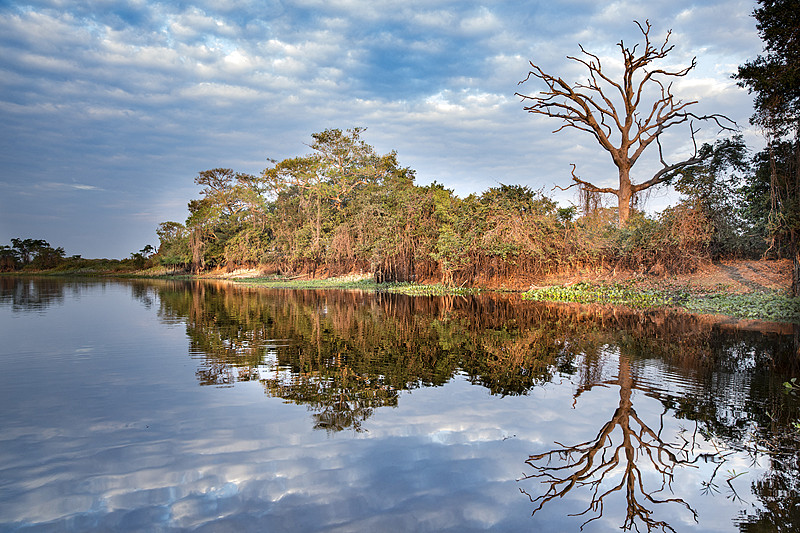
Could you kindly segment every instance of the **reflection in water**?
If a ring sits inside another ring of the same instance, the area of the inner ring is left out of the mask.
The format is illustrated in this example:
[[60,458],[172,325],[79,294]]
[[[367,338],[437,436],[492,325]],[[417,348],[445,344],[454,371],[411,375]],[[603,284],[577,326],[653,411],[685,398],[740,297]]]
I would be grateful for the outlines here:
[[[523,489],[519,489],[529,496],[532,502],[538,504],[533,514],[541,510],[544,505],[555,498],[560,498],[575,488],[588,488],[590,495],[589,505],[577,516],[590,515],[581,528],[601,517],[608,497],[619,491],[624,492],[627,511],[621,529],[626,530],[637,529],[640,522],[649,531],[656,529],[675,531],[666,521],[656,519],[648,504],[677,503],[685,507],[697,521],[697,513],[683,498],[663,496],[667,492],[672,493],[673,472],[676,467],[691,465],[700,457],[692,457],[696,444],[682,436],[682,442],[669,443],[662,440],[663,414],[661,427],[654,430],[639,416],[633,406],[632,397],[633,390],[641,390],[632,374],[629,360],[623,356],[618,358],[618,372],[614,379],[591,384],[581,389],[575,397],[597,385],[619,387],[619,403],[610,420],[602,425],[594,439],[574,445],[563,445],[559,443],[557,448],[530,456],[526,463],[535,469],[535,473],[525,475],[523,479],[539,479],[546,488],[545,493],[535,497]],[[658,477],[655,488],[646,488],[644,469],[654,471]]]
[[[35,279],[0,276],[0,305],[11,307],[13,311],[28,311],[43,310],[53,305],[61,304],[64,299],[64,292],[67,287],[61,280],[48,279],[44,278]],[[70,287],[71,290],[81,290],[76,287]]]
[[263,291],[221,284],[201,284],[192,289],[163,291],[160,295],[161,313],[164,318],[185,317],[194,355],[202,358],[197,376],[202,385],[232,386],[236,381],[260,381],[268,394],[309,407],[315,419],[315,427],[335,432],[349,427],[360,432],[363,422],[379,407],[397,405],[399,391],[446,384],[459,369],[465,371],[473,382],[482,384],[498,395],[522,395],[534,385],[549,381],[560,366],[567,365],[572,353],[562,342],[559,330],[531,315],[521,322],[514,305],[497,299],[423,298],[338,291]]
[[[45,375],[54,366],[53,385],[28,396],[28,411],[6,410],[5,415],[22,428],[19,449],[34,449],[44,465],[40,479],[31,483],[31,460],[18,470],[10,459],[3,475],[22,478],[6,486],[41,486],[43,490],[23,489],[18,494],[55,494],[51,480],[62,480],[63,501],[71,497],[66,474],[86,446],[86,477],[75,477],[78,491],[101,481],[111,487],[85,507],[102,517],[119,497],[134,515],[150,504],[153,513],[173,513],[153,521],[169,529],[184,515],[187,528],[213,523],[226,501],[232,516],[276,517],[296,503],[298,516],[307,516],[322,495],[346,489],[347,499],[371,506],[383,521],[387,500],[410,531],[425,524],[408,519],[428,503],[453,521],[436,522],[439,529],[457,529],[462,524],[440,498],[454,486],[470,487],[472,500],[455,491],[456,506],[484,508],[484,516],[520,515],[535,529],[557,512],[557,530],[613,528],[673,531],[699,520],[701,528],[721,503],[734,506],[717,530],[795,531],[800,528],[799,400],[782,385],[790,377],[800,375],[795,330],[776,326],[767,332],[749,331],[678,313],[609,311],[576,306],[531,304],[514,295],[434,298],[335,291],[272,291],[218,283],[172,282],[80,282],[0,278],[0,307],[38,316],[94,290],[91,306],[104,305],[96,293],[112,284],[152,311],[181,344],[177,352],[163,354],[161,337],[120,338],[132,352],[114,352],[112,339],[90,334],[125,335],[129,321],[119,330],[94,325],[74,334],[73,347],[96,346],[96,357],[75,357],[72,350],[51,357],[42,349],[24,347],[10,368],[32,367],[23,376]],[[56,423],[76,410],[61,411],[63,399],[49,393],[67,385],[93,415],[74,419],[75,440],[39,442],[36,436],[70,433]],[[223,389],[238,387],[257,392],[249,410],[236,402],[194,417],[197,403],[242,397]],[[155,469],[152,493],[142,494],[140,467],[124,468],[115,454],[130,452]],[[339,501],[327,508],[342,512],[317,529],[360,520],[362,508]],[[161,367],[184,368],[186,339],[193,360],[183,382]],[[263,401],[262,388],[266,395],[310,410],[311,424],[279,402]],[[15,493],[13,506],[0,497],[0,506],[26,516],[31,507]],[[117,396],[121,407],[148,415],[106,413],[106,405]],[[4,386],[15,400],[33,388],[12,382]],[[43,431],[29,422],[50,412],[55,421]],[[265,422],[285,416],[284,425],[249,424],[269,409]],[[184,508],[197,494],[207,499],[208,509]],[[386,455],[404,458],[385,476]],[[115,439],[87,445],[85,432]],[[135,356],[144,339],[151,344],[146,358]],[[96,460],[111,455],[99,480]],[[326,446],[304,448],[301,441],[321,439]],[[236,507],[233,502],[245,492],[253,498]],[[503,519],[495,517],[480,523],[485,530]],[[172,401],[184,406],[168,417]],[[495,472],[506,455],[507,472]],[[329,438],[349,430],[354,438]],[[438,400],[423,410],[425,396]],[[473,431],[459,433],[467,419]],[[412,425],[427,425],[412,437]],[[97,369],[84,377],[83,366]],[[10,451],[14,440],[0,441]],[[152,404],[140,399],[149,391]],[[77,453],[66,457],[65,445]],[[281,435],[286,426],[297,433]]]
[[[521,490],[537,505],[534,514],[552,500],[580,487],[589,491],[589,504],[573,513],[585,518],[584,526],[602,517],[607,498],[624,493],[622,529],[675,531],[671,525],[656,516],[661,504],[675,504],[696,520],[697,512],[673,484],[675,469],[705,463],[715,466],[703,485],[707,493],[720,492],[720,484],[733,497],[735,472],[720,471],[729,450],[746,450],[754,461],[769,461],[771,473],[753,486],[753,494],[765,503],[753,516],[741,516],[740,529],[750,531],[759,523],[796,523],[797,509],[797,403],[782,392],[781,376],[799,374],[793,329],[774,325],[769,333],[741,330],[689,315],[660,312],[632,312],[525,303],[515,296],[493,296],[429,298],[336,291],[268,291],[208,283],[161,290],[160,299],[163,319],[185,318],[194,356],[202,358],[197,374],[202,385],[232,386],[237,381],[261,381],[266,393],[309,408],[316,428],[334,432],[349,429],[359,432],[377,407],[397,407],[400,391],[445,384],[458,371],[497,396],[522,395],[563,375],[576,381],[575,401],[595,387],[618,388],[619,403],[593,439],[533,454],[526,462],[535,472],[523,475]],[[644,420],[634,408],[634,392],[659,401],[664,409],[657,426]],[[665,435],[664,418],[689,421],[691,427]],[[545,484],[541,495],[523,483],[533,478]],[[617,358],[606,357],[610,350],[620,350]]]
[[[617,357],[606,357],[585,347],[573,403],[574,409],[581,395],[599,386],[618,389],[619,401],[608,421],[602,424],[593,439],[573,444],[555,443],[557,447],[531,455],[526,462],[533,472],[524,474],[522,480],[537,480],[540,487],[519,488],[536,505],[534,515],[554,499],[563,497],[573,490],[586,490],[585,507],[570,515],[584,518],[580,529],[601,518],[610,498],[624,495],[624,518],[620,526],[622,530],[676,531],[669,523],[656,517],[659,504],[678,504],[697,522],[697,511],[685,499],[691,492],[672,486],[676,468],[713,465],[707,480],[700,482],[704,495],[724,493],[726,497],[752,508],[737,491],[734,481],[744,473],[731,466],[725,471],[721,470],[734,451],[747,453],[751,466],[768,461],[771,473],[753,485],[753,494],[764,503],[766,511],[759,509],[753,516],[743,512],[738,526],[743,531],[762,531],[757,524],[771,524],[777,528],[768,531],[794,531],[800,514],[797,460],[800,456],[797,402],[782,388],[780,376],[797,375],[796,344],[791,336],[742,331],[725,331],[716,325],[691,324],[696,318],[678,316],[656,321],[657,329],[643,316],[617,314],[601,319],[612,328],[604,330],[609,346],[619,350]],[[636,412],[633,399],[635,392],[659,401],[664,408],[656,425],[648,422]],[[691,421],[692,427],[669,428],[666,419]]]

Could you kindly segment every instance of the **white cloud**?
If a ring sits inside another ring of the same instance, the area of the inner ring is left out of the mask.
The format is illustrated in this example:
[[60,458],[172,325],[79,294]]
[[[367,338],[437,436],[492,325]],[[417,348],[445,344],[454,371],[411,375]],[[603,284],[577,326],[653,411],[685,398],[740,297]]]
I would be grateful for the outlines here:
[[[289,157],[303,151],[311,133],[329,127],[369,126],[367,140],[399,152],[401,163],[416,169],[420,183],[436,179],[464,194],[484,190],[500,181],[547,188],[568,179],[570,161],[604,175],[607,157],[589,136],[572,133],[550,134],[559,124],[525,113],[513,92],[534,92],[541,88],[532,81],[518,87],[532,60],[572,81],[586,75],[564,57],[578,53],[578,42],[602,57],[609,67],[620,58],[614,43],[640,36],[631,19],[649,17],[659,40],[672,25],[673,62],[682,65],[697,54],[698,70],[676,85],[676,95],[684,99],[702,97],[698,110],[728,114],[743,125],[750,114],[750,98],[731,83],[729,71],[761,51],[751,16],[752,2],[723,0],[700,4],[683,0],[659,4],[616,2],[602,7],[594,2],[469,2],[413,0],[402,4],[387,0],[369,2],[308,0],[287,4],[238,0],[208,1],[182,5],[140,1],[133,3],[39,3],[45,7],[5,5],[0,10],[0,118],[5,124],[0,164],[22,182],[44,182],[56,174],[83,184],[86,176],[115,181],[141,202],[153,202],[154,185],[172,184],[182,190],[198,170],[223,164],[256,173],[267,156]],[[141,227],[144,242],[153,230]],[[120,251],[139,248],[130,242]]]
[[473,35],[478,36],[496,32],[503,26],[501,21],[490,11],[486,7],[481,6],[476,14],[468,16],[461,20],[459,26],[468,35]]
[[179,92],[179,96],[187,98],[201,98],[208,102],[212,102],[218,105],[231,105],[238,101],[253,102],[261,96],[259,92],[246,87],[217,83],[208,83],[204,82],[184,89]]
[[43,183],[34,184],[33,188],[41,190],[67,190],[90,191],[98,191],[102,190],[101,188],[91,185],[76,183],[48,182],[41,182]]

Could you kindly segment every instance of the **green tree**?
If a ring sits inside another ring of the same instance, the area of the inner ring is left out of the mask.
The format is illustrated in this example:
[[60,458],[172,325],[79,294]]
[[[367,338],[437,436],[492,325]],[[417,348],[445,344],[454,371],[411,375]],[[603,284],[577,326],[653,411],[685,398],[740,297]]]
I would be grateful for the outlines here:
[[[793,263],[792,291],[794,295],[800,296],[800,247],[797,242],[800,229],[800,0],[759,0],[759,6],[753,14],[757,22],[757,28],[765,46],[765,53],[741,66],[734,77],[739,80],[739,84],[755,94],[755,114],[750,121],[763,127],[769,139],[768,143],[770,204],[769,225],[773,237],[788,239]],[[778,162],[779,154],[787,146],[780,143],[787,139],[793,151],[785,166]]]
[[53,248],[47,241],[40,239],[25,239],[11,238],[12,248],[8,254],[14,256],[17,262],[23,267],[30,265],[34,269],[48,269],[56,267],[63,259],[65,255],[65,250],[61,247]]
[[161,241],[157,252],[160,264],[169,267],[174,270],[180,266],[184,266],[190,263],[191,259],[189,248],[188,235],[186,228],[183,224],[172,221],[161,222],[156,230],[156,233]]
[[52,269],[59,265],[63,260],[65,256],[65,251],[63,247],[54,248],[49,246],[38,248],[31,263],[35,268],[42,269]]
[[204,187],[201,191],[202,198],[190,201],[188,205],[190,214],[186,222],[191,260],[194,269],[198,270],[210,266],[219,266],[225,263],[225,248],[228,243],[243,227],[263,223],[263,217],[268,209],[264,196],[265,188],[262,180],[251,175],[236,172],[227,168],[217,168],[200,172],[195,179],[196,183]]
[[744,204],[740,188],[743,177],[750,169],[746,146],[741,134],[730,138],[719,140],[713,144],[704,144],[699,152],[703,162],[679,170],[674,181],[675,188],[683,197],[681,205],[699,210],[702,216],[710,225],[708,251],[714,259],[727,255],[757,253],[763,252],[763,242],[746,223],[745,217],[741,216]]
[[390,180],[406,171],[400,168],[395,153],[380,155],[360,137],[365,128],[355,128],[347,130],[329,129],[312,135],[311,154],[276,162],[262,173],[262,181],[276,199],[280,229],[276,231],[276,237],[293,258],[307,260],[317,265],[330,255],[332,241],[337,234],[344,240],[348,227],[341,227],[347,216],[353,216],[353,211],[348,209],[349,204],[356,201],[360,194],[368,194],[372,187],[382,187]]
[[39,250],[51,247],[47,241],[39,239],[24,239],[12,238],[11,240],[12,246],[23,266],[31,263]]
[[739,84],[755,93],[755,114],[751,121],[766,128],[771,135],[780,136],[796,136],[800,114],[800,0],[758,0],[759,7],[755,9],[753,15],[757,22],[756,26],[765,46],[765,53],[739,67],[738,71],[734,78],[739,80]]
[[11,271],[16,269],[19,261],[17,253],[15,249],[7,245],[0,246],[0,271]]
[[752,170],[745,176],[745,182],[740,192],[744,200],[742,215],[752,229],[768,246],[767,253],[778,257],[792,257],[791,224],[796,224],[797,208],[793,201],[796,182],[793,178],[798,163],[795,143],[787,140],[774,140],[752,158]]

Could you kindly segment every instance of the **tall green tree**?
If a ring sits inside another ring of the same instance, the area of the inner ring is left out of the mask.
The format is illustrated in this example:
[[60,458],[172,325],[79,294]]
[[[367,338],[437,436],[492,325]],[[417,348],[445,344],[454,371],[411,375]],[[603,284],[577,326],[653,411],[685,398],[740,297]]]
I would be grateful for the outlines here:
[[763,239],[742,214],[743,205],[740,184],[742,179],[750,169],[746,146],[741,135],[737,135],[731,138],[721,139],[712,144],[705,144],[698,150],[704,162],[680,170],[673,182],[676,190],[683,195],[682,206],[700,210],[700,215],[709,225],[708,253],[715,259],[727,254],[747,254],[763,252]]
[[[769,215],[772,236],[788,238],[794,265],[792,287],[794,296],[800,296],[800,247],[797,242],[800,231],[800,0],[759,0],[759,7],[752,13],[757,22],[757,28],[765,46],[764,54],[741,66],[735,76],[741,86],[746,87],[755,94],[755,113],[751,121],[763,128],[769,139],[767,151],[770,167],[770,210]],[[776,153],[776,144],[783,140],[790,142],[793,154],[784,166],[779,165]]]
[[50,247],[49,243],[47,241],[40,239],[27,239],[11,238],[12,247],[16,252],[19,259],[23,266],[31,263],[36,256],[38,251]]
[[402,173],[394,152],[381,156],[360,137],[365,128],[354,128],[349,130],[329,129],[312,135],[311,154],[283,160],[264,170],[262,178],[266,186],[284,207],[290,208],[295,213],[287,212],[284,218],[300,217],[293,229],[294,237],[308,242],[303,255],[318,262],[326,255],[334,229],[338,226],[345,207],[363,190],[374,185],[381,185],[392,176]]
[[27,239],[11,238],[13,254],[21,266],[32,265],[33,268],[42,269],[54,268],[63,260],[65,253],[63,247],[53,248],[47,241],[40,239]]
[[187,230],[183,224],[172,221],[167,221],[159,224],[156,233],[159,238],[160,242],[157,252],[160,263],[173,269],[187,265],[191,262]]
[[266,190],[263,180],[255,176],[236,172],[228,168],[216,168],[200,172],[195,179],[196,184],[203,186],[200,198],[189,202],[189,215],[186,224],[193,268],[197,270],[209,266],[219,266],[225,262],[226,244],[245,227],[264,224],[265,213],[269,210],[264,194]]
[[800,114],[800,0],[758,0],[759,7],[755,9],[753,15],[757,22],[756,27],[764,44],[765,50],[763,54],[739,67],[738,72],[734,77],[739,80],[739,84],[755,94],[755,114],[751,121],[766,128],[772,136],[796,136]]

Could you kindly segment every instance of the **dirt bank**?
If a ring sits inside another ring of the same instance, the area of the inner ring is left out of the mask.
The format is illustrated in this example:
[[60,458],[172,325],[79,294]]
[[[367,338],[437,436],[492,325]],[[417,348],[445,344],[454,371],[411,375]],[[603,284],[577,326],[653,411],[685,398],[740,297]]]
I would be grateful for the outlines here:
[[[707,263],[693,273],[676,275],[655,275],[626,271],[607,270],[603,271],[588,270],[559,272],[544,277],[504,279],[495,278],[479,283],[480,288],[525,291],[532,287],[540,287],[558,285],[571,285],[584,281],[599,283],[604,282],[633,282],[641,288],[682,289],[700,293],[721,292],[738,294],[763,291],[782,290],[791,290],[791,261],[787,259],[780,260],[736,260]],[[244,268],[231,271],[221,269],[206,273],[200,276],[220,279],[244,279],[264,276],[271,272],[265,268]],[[308,274],[301,274],[292,279],[311,279],[315,277]],[[359,273],[358,279],[371,277],[368,274]]]
[[693,292],[723,292],[739,294],[777,290],[791,290],[791,261],[787,259],[781,260],[737,260],[708,263],[693,273],[676,275],[656,276],[631,272],[583,272],[549,276],[538,283],[542,285],[570,285],[581,281],[602,282],[618,282],[631,281],[643,288],[653,287],[667,289],[678,288],[687,289]]

